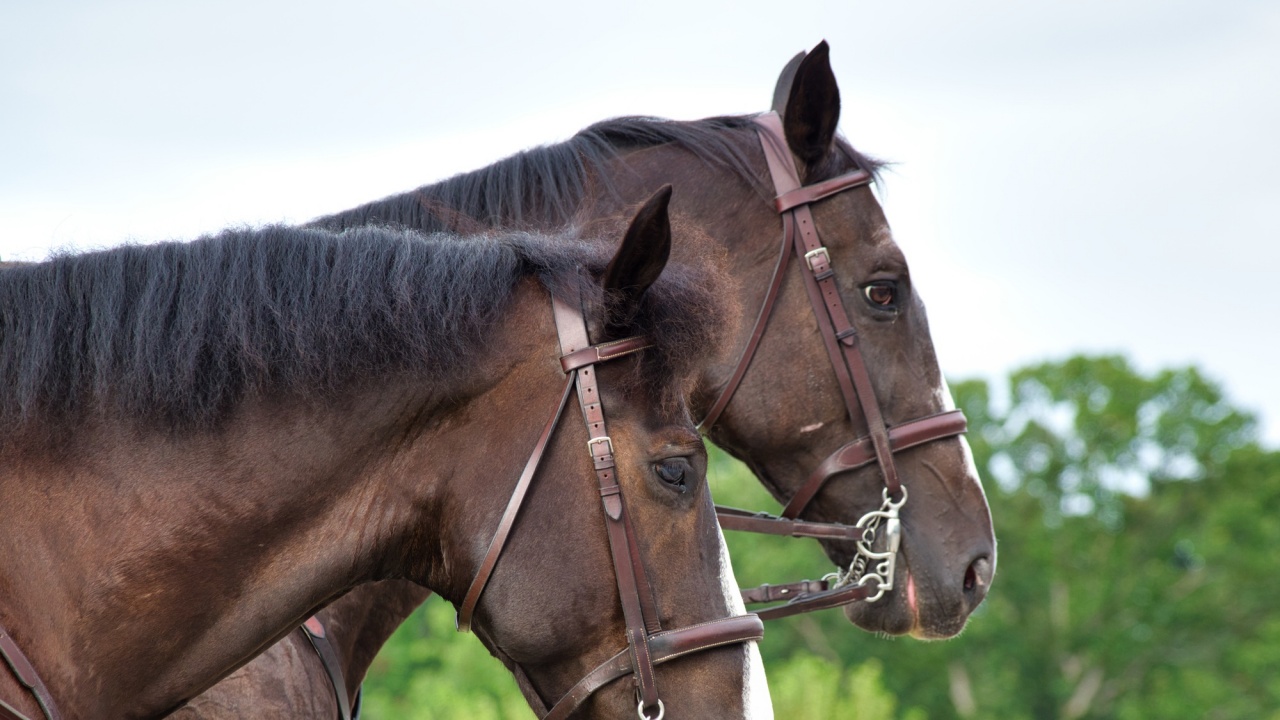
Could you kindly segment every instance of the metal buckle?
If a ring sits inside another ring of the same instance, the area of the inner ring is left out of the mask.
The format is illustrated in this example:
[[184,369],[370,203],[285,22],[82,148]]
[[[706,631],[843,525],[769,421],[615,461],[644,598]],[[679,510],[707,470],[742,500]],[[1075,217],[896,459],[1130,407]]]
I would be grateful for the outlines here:
[[814,259],[820,255],[825,263],[830,267],[830,259],[828,251],[825,246],[821,246],[804,254],[804,257],[811,272],[816,272],[814,265]]
[[603,442],[608,446],[608,455],[614,455],[614,450],[610,436],[600,436],[590,439],[587,443],[588,453],[594,456],[593,448],[595,444]]

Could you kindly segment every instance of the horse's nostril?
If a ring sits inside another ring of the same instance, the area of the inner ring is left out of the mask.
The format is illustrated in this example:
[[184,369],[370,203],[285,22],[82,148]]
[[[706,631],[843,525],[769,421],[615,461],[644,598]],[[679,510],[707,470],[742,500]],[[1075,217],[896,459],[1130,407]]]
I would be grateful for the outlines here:
[[986,555],[981,555],[969,564],[965,571],[963,579],[963,591],[969,597],[971,608],[977,606],[985,597],[991,582],[993,571],[992,563]]

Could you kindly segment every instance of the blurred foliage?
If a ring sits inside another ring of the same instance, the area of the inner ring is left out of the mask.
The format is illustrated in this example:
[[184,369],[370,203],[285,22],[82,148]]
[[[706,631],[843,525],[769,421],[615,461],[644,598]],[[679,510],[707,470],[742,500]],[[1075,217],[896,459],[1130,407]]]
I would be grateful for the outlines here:
[[[998,573],[992,592],[959,639],[931,643],[874,636],[852,627],[837,610],[771,622],[762,649],[778,718],[856,718],[870,720],[1187,718],[1280,720],[1280,612],[1277,608],[1280,531],[1280,453],[1258,446],[1254,419],[1228,403],[1217,386],[1191,367],[1144,375],[1119,356],[1073,358],[1019,369],[1001,386],[974,379],[952,385],[956,401],[970,419],[969,439],[983,476],[999,539]],[[452,607],[435,599],[406,623],[381,654],[366,686],[367,718],[533,718],[505,670],[473,638],[453,632]],[[744,585],[819,575],[830,565],[815,543],[730,533],[729,540],[739,581]],[[741,507],[777,508],[746,470],[723,454],[714,452],[711,473],[716,500]]]
[[466,718],[470,720],[532,720],[534,716],[507,670],[488,652],[473,635],[456,632],[453,606],[433,596],[407,619],[380,652],[365,682],[362,717],[371,720],[430,718]]

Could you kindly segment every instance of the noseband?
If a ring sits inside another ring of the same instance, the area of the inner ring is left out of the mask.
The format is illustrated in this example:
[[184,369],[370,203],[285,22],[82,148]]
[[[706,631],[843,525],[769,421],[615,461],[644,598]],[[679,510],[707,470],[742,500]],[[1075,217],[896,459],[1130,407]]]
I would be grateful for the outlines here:
[[[848,569],[816,581],[761,586],[742,591],[747,604],[788,601],[757,613],[763,620],[845,605],[860,600],[872,602],[892,590],[901,535],[900,509],[907,500],[907,492],[899,478],[892,454],[921,444],[963,434],[967,423],[961,410],[947,411],[890,426],[883,419],[859,345],[859,336],[843,307],[828,249],[820,242],[809,205],[836,194],[871,183],[872,175],[862,169],[808,186],[802,186],[777,113],[769,112],[755,120],[776,194],[774,205],[783,222],[782,243],[774,273],[750,337],[740,355],[733,375],[699,427],[705,433],[719,418],[745,375],[770,317],[792,253],[798,259],[807,292],[850,419],[864,417],[869,435],[853,440],[830,454],[800,487],[778,516],[719,506],[716,513],[723,529],[856,542],[856,556]],[[803,521],[798,518],[831,476],[873,463],[878,463],[884,483],[881,507],[864,515],[855,525]],[[872,548],[882,524],[885,536],[884,551],[878,552]]]
[[[567,377],[558,407],[550,418],[522,472],[480,567],[459,607],[457,622],[459,631],[469,631],[477,603],[495,567],[541,459],[567,403],[571,391],[575,389],[589,437],[587,448],[593,462],[604,511],[608,539],[626,627],[627,647],[591,671],[550,708],[534,707],[542,720],[564,720],[598,689],[625,675],[634,675],[638,700],[637,713],[642,720],[660,720],[665,713],[656,683],[653,666],[694,652],[737,643],[757,641],[763,637],[763,622],[754,614],[732,616],[676,630],[662,630],[652,590],[617,479],[613,443],[607,432],[595,364],[627,356],[651,346],[647,338],[640,336],[592,346],[589,340],[580,296],[567,300],[552,294],[552,304],[561,350],[561,366]],[[522,668],[512,662],[513,671],[532,688]]]

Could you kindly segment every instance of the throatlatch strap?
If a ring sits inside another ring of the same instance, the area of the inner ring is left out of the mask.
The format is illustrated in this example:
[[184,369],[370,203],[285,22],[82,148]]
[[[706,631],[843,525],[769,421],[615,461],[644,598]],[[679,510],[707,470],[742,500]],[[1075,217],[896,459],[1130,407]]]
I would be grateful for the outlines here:
[[699,432],[707,433],[721,415],[738,388],[753,358],[772,313],[791,255],[790,245],[784,233],[782,244],[764,300],[755,322],[752,333],[735,362],[735,369],[730,379],[705,417],[698,425]]
[[500,556],[531,482],[535,475],[551,436],[566,405],[573,383],[571,375],[566,381],[557,408],[546,424],[518,480],[484,558],[459,608],[456,620],[456,628],[462,632],[470,631],[474,610]]

